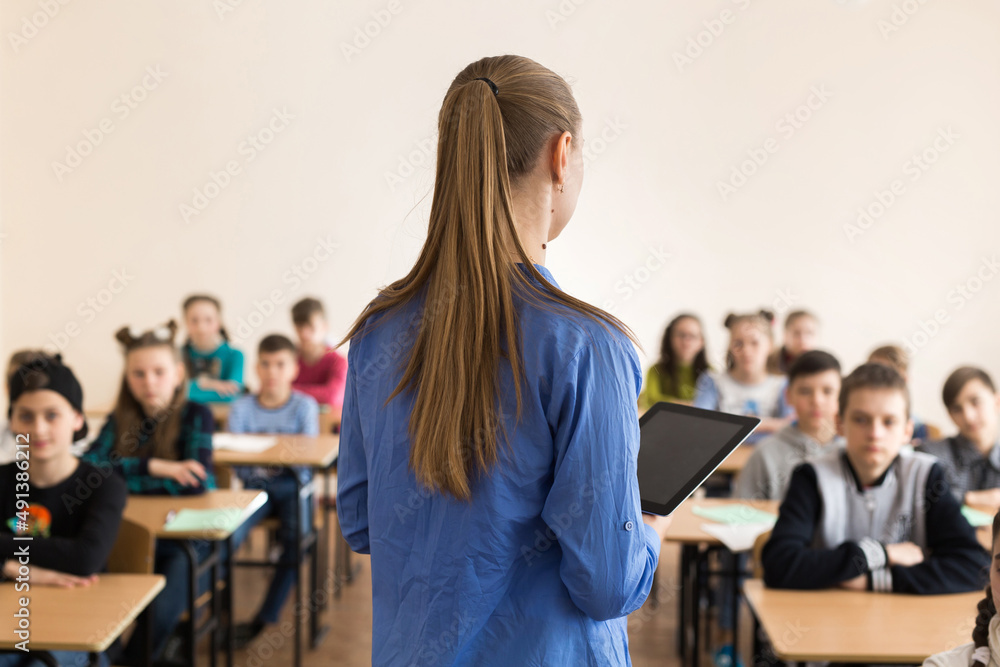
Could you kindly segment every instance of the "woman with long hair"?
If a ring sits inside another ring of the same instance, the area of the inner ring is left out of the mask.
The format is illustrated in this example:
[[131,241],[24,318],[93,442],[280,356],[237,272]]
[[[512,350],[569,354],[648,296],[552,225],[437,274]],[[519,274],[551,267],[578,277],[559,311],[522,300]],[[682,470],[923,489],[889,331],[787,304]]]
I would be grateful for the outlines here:
[[631,333],[616,317],[564,293],[544,265],[547,246],[565,227],[575,208],[583,178],[581,115],[566,81],[528,58],[509,55],[481,59],[461,70],[448,89],[440,113],[437,164],[427,240],[410,274],[381,290],[352,326],[338,468],[338,513],[343,534],[354,551],[371,554],[373,597],[373,665],[449,664],[504,665],[521,664],[628,665],[626,618],[649,594],[667,519],[642,514],[635,470],[639,439],[636,404],[642,377]]

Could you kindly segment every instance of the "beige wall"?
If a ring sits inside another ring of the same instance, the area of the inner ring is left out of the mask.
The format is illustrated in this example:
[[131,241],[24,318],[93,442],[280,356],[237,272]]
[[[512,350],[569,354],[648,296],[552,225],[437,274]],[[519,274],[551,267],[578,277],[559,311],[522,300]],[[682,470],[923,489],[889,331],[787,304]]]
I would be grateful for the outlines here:
[[[997,335],[1000,280],[988,281],[967,301],[955,287],[994,273],[987,260],[1000,252],[998,148],[1000,144],[1000,6],[991,0],[903,1],[763,0],[613,3],[608,0],[516,1],[228,2],[3,0],[0,103],[2,271],[0,352],[55,341],[82,376],[91,407],[112,402],[121,364],[111,332],[125,323],[146,327],[179,314],[179,302],[190,291],[211,291],[222,298],[230,330],[252,316],[259,326],[244,332],[248,358],[262,334],[290,330],[287,303],[309,293],[325,299],[339,335],[379,286],[407,270],[422,242],[433,172],[427,147],[442,95],[457,70],[480,56],[511,52],[530,56],[573,80],[592,153],[577,214],[565,234],[550,245],[549,266],[563,287],[585,299],[615,308],[654,355],[664,323],[679,308],[704,315],[714,358],[722,356],[724,312],[792,301],[822,315],[824,344],[854,366],[875,343],[908,338],[921,345],[913,370],[918,412],[942,422],[938,386],[953,366],[974,361],[1000,375]],[[884,214],[851,240],[844,228],[885,189],[894,199]],[[764,164],[724,197],[719,188],[750,152]],[[67,162],[67,148],[89,140],[102,138],[79,163]],[[925,150],[934,158],[935,142],[944,152],[924,172],[910,160]],[[344,47],[376,19],[369,42],[352,52]],[[933,337],[921,337],[921,320],[942,319]],[[186,221],[180,206],[206,205]],[[193,191],[207,188],[216,197],[197,202]],[[249,135],[271,142],[252,147]],[[212,175],[226,186],[212,192]]]

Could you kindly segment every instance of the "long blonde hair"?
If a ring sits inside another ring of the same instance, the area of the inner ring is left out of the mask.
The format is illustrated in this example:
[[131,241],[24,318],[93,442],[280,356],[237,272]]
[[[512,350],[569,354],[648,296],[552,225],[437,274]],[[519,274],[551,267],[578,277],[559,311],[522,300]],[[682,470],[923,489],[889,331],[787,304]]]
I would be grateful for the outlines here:
[[[562,309],[568,315],[578,314],[624,333],[635,341],[633,333],[615,317],[559,290],[536,270],[517,237],[511,187],[532,170],[549,141],[567,130],[577,138],[583,121],[569,86],[563,78],[528,58],[506,55],[481,59],[465,67],[450,85],[439,113],[437,163],[427,239],[410,274],[384,288],[352,326],[344,341],[361,333],[368,319],[402,306],[424,295],[424,312],[400,382],[388,400],[408,389],[415,393],[409,422],[410,450],[409,463],[419,482],[430,489],[465,500],[471,498],[471,479],[481,473],[488,473],[497,461],[504,416],[498,398],[501,357],[506,357],[514,376],[517,418],[521,415],[524,372],[515,295],[546,310]],[[479,77],[489,78],[498,88],[495,95],[490,84]]]

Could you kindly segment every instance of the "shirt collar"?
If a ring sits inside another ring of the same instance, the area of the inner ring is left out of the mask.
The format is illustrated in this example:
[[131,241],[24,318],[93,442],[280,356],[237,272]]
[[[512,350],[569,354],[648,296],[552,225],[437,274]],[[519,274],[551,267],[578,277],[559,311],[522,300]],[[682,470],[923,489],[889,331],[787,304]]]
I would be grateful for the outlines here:
[[[852,465],[845,449],[841,451],[841,456],[844,463],[850,472],[859,492],[863,492],[865,488]],[[886,480],[889,474],[895,467],[899,459],[898,453],[883,473],[869,488],[873,488],[880,487]]]
[[[561,289],[549,269],[542,265],[538,264],[533,264],[534,268],[552,285],[558,289]],[[519,262],[517,265],[519,269],[523,271],[526,275],[530,275],[527,268],[524,264]]]

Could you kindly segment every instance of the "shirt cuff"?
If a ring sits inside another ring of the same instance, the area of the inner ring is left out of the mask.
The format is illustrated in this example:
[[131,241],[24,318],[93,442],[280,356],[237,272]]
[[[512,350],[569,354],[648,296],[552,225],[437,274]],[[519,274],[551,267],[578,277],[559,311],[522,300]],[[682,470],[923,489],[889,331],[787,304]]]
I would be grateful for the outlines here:
[[887,554],[883,545],[879,542],[869,537],[859,540],[858,545],[861,549],[864,555],[866,562],[868,571],[872,572],[884,568],[887,564]]
[[887,567],[883,567],[869,572],[869,590],[876,592],[891,593],[893,590],[891,570]]

